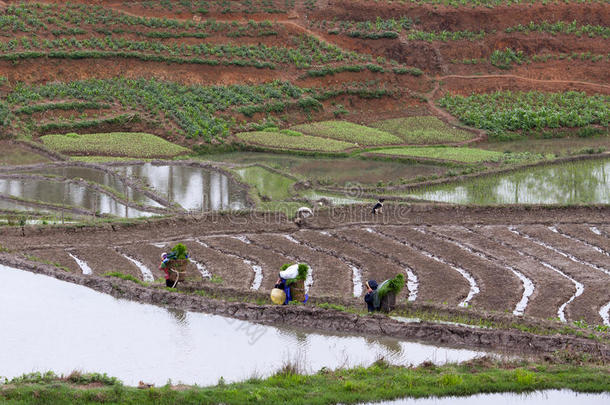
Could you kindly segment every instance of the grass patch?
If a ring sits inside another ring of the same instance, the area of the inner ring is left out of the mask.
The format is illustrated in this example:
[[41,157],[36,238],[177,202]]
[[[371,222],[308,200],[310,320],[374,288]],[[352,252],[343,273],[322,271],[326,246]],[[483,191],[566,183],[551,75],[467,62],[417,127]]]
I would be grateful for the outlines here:
[[373,146],[377,145],[398,144],[403,143],[400,138],[392,134],[376,129],[344,121],[323,121],[309,124],[298,125],[292,128],[293,129],[307,134],[329,138],[343,141],[352,142],[361,145]]
[[173,144],[155,135],[144,133],[127,133],[118,132],[114,133],[104,133],[86,134],[46,135],[40,138],[45,146],[54,151],[67,154],[82,154],[105,155],[140,158],[165,157],[171,157],[188,152],[188,149],[178,145]]
[[113,277],[118,278],[124,280],[131,281],[141,285],[146,285],[146,284],[137,278],[131,275],[122,273],[120,272],[115,271],[113,272],[108,272],[103,274],[103,276],[108,277]]
[[473,148],[459,147],[404,147],[400,148],[391,148],[376,150],[373,153],[401,156],[428,158],[457,161],[467,163],[476,163],[490,161],[497,161],[503,158],[504,154],[500,152]]
[[[487,358],[483,358],[464,363],[435,366],[428,362],[417,368],[410,368],[391,366],[381,360],[368,367],[358,367],[333,371],[324,369],[313,375],[302,375],[298,364],[287,363],[275,374],[265,379],[251,378],[246,381],[228,384],[222,378],[216,386],[206,387],[193,386],[177,390],[168,386],[143,389],[123,386],[120,382],[104,375],[78,375],[60,378],[49,373],[15,378],[0,389],[0,401],[11,403],[27,403],[36,398],[37,403],[69,404],[112,403],[152,404],[187,403],[228,404],[265,403],[300,404],[325,404],[342,403],[349,404],[409,397],[450,396],[461,396],[497,392],[527,392],[546,389],[565,389],[600,393],[610,390],[607,366],[578,366],[562,364],[532,363],[521,361],[503,363]],[[99,386],[86,386],[90,381],[99,382]]]
[[333,139],[328,139],[302,134],[301,136],[297,136],[280,132],[258,131],[252,132],[244,132],[235,134],[238,138],[249,143],[274,148],[291,149],[295,149],[312,151],[335,152],[343,151],[356,146],[355,144]]
[[472,139],[476,136],[469,132],[455,128],[432,116],[416,116],[379,121],[371,124],[371,126],[400,137],[405,143],[422,145],[460,142]]

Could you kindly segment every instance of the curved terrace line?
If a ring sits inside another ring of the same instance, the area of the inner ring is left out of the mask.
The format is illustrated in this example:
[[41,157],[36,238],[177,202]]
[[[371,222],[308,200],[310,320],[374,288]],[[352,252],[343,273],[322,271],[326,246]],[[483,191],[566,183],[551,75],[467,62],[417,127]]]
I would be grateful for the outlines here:
[[[575,285],[576,291],[569,299],[558,308],[557,314],[559,318],[562,322],[567,322],[565,315],[565,308],[577,297],[581,295],[584,291],[584,285],[566,274],[557,268],[546,262],[530,254],[525,253],[520,250],[516,248],[512,245],[501,240],[494,238],[493,239],[495,242],[514,250],[520,255],[529,257],[539,263],[543,266],[559,274],[563,277],[568,279]],[[464,227],[468,232],[477,233],[468,228]]]
[[[309,266],[309,270],[304,284],[305,284],[305,292],[307,293],[312,285],[313,285],[313,274],[312,276],[313,271],[312,266],[308,263],[306,264]],[[311,250],[315,250],[305,244],[302,243],[290,235],[286,234],[281,235],[291,242],[296,244],[305,246]]]
[[429,252],[424,249],[402,239],[396,238],[371,228],[365,228],[366,232],[374,233],[386,238],[394,240],[419,252],[425,256],[448,266],[462,275],[468,282],[470,286],[469,292],[466,298],[457,305],[461,307],[467,307],[474,296],[478,294],[480,290],[473,276],[464,269],[449,262]]
[[[610,253],[599,247],[584,240],[574,237],[559,230],[554,226],[549,226],[548,229],[564,237],[569,239],[583,244],[597,251],[598,252],[610,257]],[[595,233],[601,236],[602,235],[596,227],[589,228]],[[603,271],[610,275],[610,271],[606,269],[602,270]],[[593,231],[594,228],[598,232]]]
[[[360,265],[349,259],[341,255],[334,251],[324,248],[320,247],[309,242],[299,240],[300,243],[308,247],[313,250],[336,258],[342,262],[348,267],[352,270],[353,296],[357,297],[361,296],[363,290],[362,285],[362,272],[360,268]],[[331,234],[325,231],[320,231],[319,233],[326,236],[331,236]]]
[[608,303],[601,307],[599,311],[599,313],[603,320],[604,325],[609,326],[610,326],[610,302],[608,302]]
[[525,275],[511,266],[500,262],[498,259],[470,246],[468,246],[454,239],[437,233],[433,231],[426,231],[420,228],[415,228],[419,231],[425,234],[430,234],[453,244],[470,253],[493,263],[496,263],[512,272],[521,280],[523,287],[522,299],[516,304],[512,315],[518,316],[522,316],[529,302],[529,298],[533,293],[535,289],[534,283]]
[[146,282],[153,282],[154,280],[153,274],[152,274],[151,270],[142,263],[139,261],[123,253],[120,253],[120,254],[135,265],[141,271],[143,280]]
[[[259,289],[262,283],[263,277],[262,268],[259,263],[254,260],[244,257],[238,255],[230,252],[224,249],[214,248],[197,238],[196,237],[195,242],[206,248],[213,249],[227,256],[236,258],[240,260],[251,268],[254,274],[252,283],[250,289],[255,291]],[[244,237],[240,238],[235,237],[233,238],[239,240],[243,243],[248,244],[253,243]]]
[[78,265],[81,269],[83,274],[86,275],[90,275],[92,274],[92,270],[90,266],[84,261],[80,259],[71,253],[69,251],[68,254]]
[[202,277],[211,279],[212,275],[207,269],[207,267],[203,264],[191,258],[187,259],[195,265],[198,270],[202,276]]
[[[367,250],[375,255],[383,257],[390,261],[394,262],[399,266],[404,268],[407,275],[407,288],[409,291],[408,301],[415,301],[417,297],[419,283],[417,277],[414,272],[410,267],[400,260],[394,257],[380,252],[375,249],[368,246],[364,245],[358,241],[335,235],[328,233],[328,235],[345,241],[346,242],[357,246]],[[369,227],[364,229],[370,229]]]

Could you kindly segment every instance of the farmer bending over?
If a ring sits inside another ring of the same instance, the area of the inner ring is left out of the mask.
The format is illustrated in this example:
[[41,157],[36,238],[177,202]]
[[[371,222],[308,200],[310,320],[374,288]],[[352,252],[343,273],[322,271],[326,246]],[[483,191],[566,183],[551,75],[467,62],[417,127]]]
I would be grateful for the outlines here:
[[378,285],[375,280],[369,280],[366,284],[367,289],[367,293],[364,298],[368,308],[368,312],[372,312],[380,310],[380,300],[377,293],[377,289]]

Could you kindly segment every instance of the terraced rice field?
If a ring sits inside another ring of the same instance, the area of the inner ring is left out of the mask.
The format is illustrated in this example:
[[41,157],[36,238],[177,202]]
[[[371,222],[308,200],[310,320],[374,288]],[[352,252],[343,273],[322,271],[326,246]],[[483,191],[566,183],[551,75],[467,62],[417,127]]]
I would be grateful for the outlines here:
[[[275,283],[280,265],[292,262],[307,262],[312,268],[305,286],[311,297],[359,300],[363,297],[362,283],[369,279],[383,280],[403,272],[408,283],[398,297],[399,303],[444,304],[449,307],[461,307],[567,321],[584,321],[589,324],[610,325],[610,226],[606,223],[545,222],[473,223],[457,219],[445,224],[368,223],[359,225],[347,222],[333,226],[297,230],[275,226],[242,232],[231,230],[223,233],[218,226],[211,232],[203,232],[195,223],[173,228],[164,238],[160,232],[134,232],[127,228],[111,234],[101,231],[74,237],[66,233],[50,237],[32,235],[26,246],[15,246],[28,254],[31,259],[54,262],[72,272],[97,275],[118,271],[148,282],[162,278],[163,274],[158,268],[160,255],[179,240],[186,244],[191,254],[187,281],[197,283],[217,283],[219,288],[232,288],[244,291],[269,291]],[[7,248],[19,242],[19,237],[6,236]],[[99,249],[100,240],[109,247]]]

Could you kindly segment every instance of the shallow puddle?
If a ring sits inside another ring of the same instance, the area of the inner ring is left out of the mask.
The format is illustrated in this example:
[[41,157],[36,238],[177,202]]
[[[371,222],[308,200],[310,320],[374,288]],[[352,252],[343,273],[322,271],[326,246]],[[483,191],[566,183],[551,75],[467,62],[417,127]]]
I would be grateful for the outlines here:
[[610,204],[610,159],[600,159],[574,162],[531,168],[494,176],[487,176],[458,183],[419,189],[407,195],[428,200],[464,204],[568,204],[589,203]]
[[499,405],[536,405],[540,404],[555,405],[600,405],[610,403],[610,394],[606,393],[580,393],[569,390],[548,390],[521,394],[511,393],[503,393],[481,394],[469,396],[457,397],[453,396],[440,398],[436,397],[416,399],[408,398],[390,401],[375,402],[374,405],[486,405],[490,404]]
[[180,165],[154,165],[150,163],[140,165],[130,165],[114,167],[116,170],[129,177],[134,176],[140,177],[162,197],[167,199],[172,203],[177,203],[186,210],[205,211],[227,210],[231,209],[236,210],[247,208],[246,191],[223,173],[209,169]]
[[136,385],[140,380],[161,385],[167,382],[205,385],[216,384],[221,376],[228,381],[242,380],[255,376],[268,376],[290,361],[296,361],[305,372],[312,373],[324,367],[332,368],[370,364],[380,357],[395,365],[419,364],[427,360],[440,364],[471,359],[484,353],[467,350],[450,349],[386,338],[371,338],[338,334],[326,334],[290,328],[265,326],[218,316],[170,309],[118,299],[81,286],[0,265],[0,307],[13,309],[0,312],[0,321],[4,332],[0,334],[0,346],[12,349],[0,351],[0,376],[12,377],[34,371],[51,371],[67,374],[74,370],[89,372],[104,372],[117,377],[129,385]]

